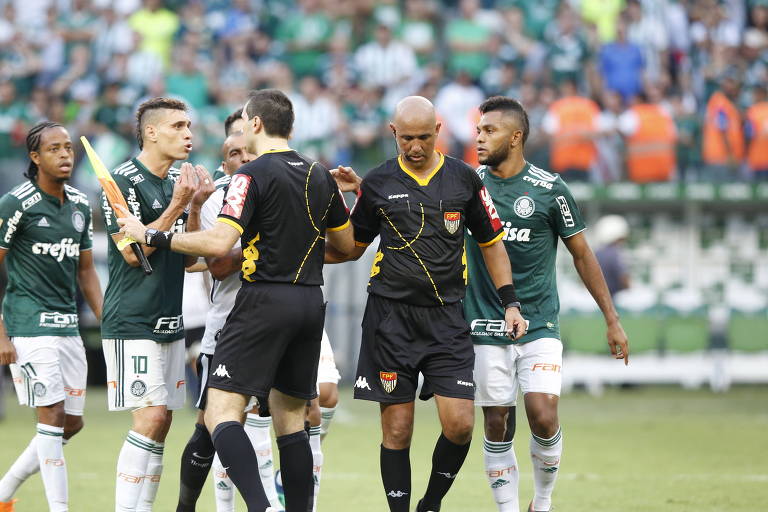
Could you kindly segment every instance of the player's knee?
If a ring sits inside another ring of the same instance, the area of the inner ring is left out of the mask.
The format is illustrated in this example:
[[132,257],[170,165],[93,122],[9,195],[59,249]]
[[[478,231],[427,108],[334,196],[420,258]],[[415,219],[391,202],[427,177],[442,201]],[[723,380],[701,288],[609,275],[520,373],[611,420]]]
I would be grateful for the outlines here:
[[329,408],[333,408],[337,406],[339,398],[338,386],[332,384],[326,385],[321,384],[320,389],[319,403],[321,407]]
[[73,416],[67,415],[65,419],[64,430],[64,439],[70,439],[79,433],[84,427],[84,421],[82,416]]
[[390,425],[383,433],[383,444],[386,448],[393,449],[404,449],[410,446],[412,435],[412,426],[402,423],[400,424]]
[[484,427],[486,437],[489,441],[498,442],[503,441],[506,430],[506,414],[495,410],[491,410],[485,413]]
[[167,430],[169,418],[164,408],[156,407],[148,407],[142,411],[141,415],[135,418],[135,430],[143,435],[155,439]]
[[457,418],[443,428],[443,433],[447,439],[455,444],[463,445],[469,442],[472,438],[473,424],[473,417],[466,417]]
[[307,418],[311,426],[316,426],[320,425],[321,421],[321,414],[319,406],[314,401],[313,404],[308,410]]
[[65,417],[66,417],[63,402],[59,402],[59,403],[47,406],[38,407],[38,421],[41,423],[52,426],[60,427],[64,427]]
[[531,415],[530,424],[532,432],[539,437],[545,438],[549,438],[555,435],[559,426],[557,411],[545,409],[546,410],[540,410]]

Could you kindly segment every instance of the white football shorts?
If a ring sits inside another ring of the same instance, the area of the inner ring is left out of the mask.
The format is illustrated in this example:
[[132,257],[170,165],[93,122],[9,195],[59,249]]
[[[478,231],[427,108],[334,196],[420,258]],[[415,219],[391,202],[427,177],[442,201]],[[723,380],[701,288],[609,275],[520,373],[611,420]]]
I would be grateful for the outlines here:
[[476,386],[475,406],[516,406],[518,389],[524,394],[533,392],[560,395],[562,383],[562,342],[554,338],[542,338],[523,344],[497,345],[475,345],[475,359],[474,378]]
[[151,406],[166,406],[168,410],[176,410],[182,408],[185,400],[186,388],[185,372],[186,354],[184,339],[177,340],[169,343],[158,343],[152,340],[140,339],[104,339],[102,342],[107,371],[108,403],[110,411],[130,410]]
[[66,415],[82,416],[84,411],[87,377],[87,365],[84,347],[80,336],[38,336],[36,337],[10,337],[17,353],[17,363],[10,365],[13,380],[19,403],[30,407],[47,406],[63,401]]
[[317,381],[318,385],[324,383],[329,383],[338,384],[341,377],[336,365],[333,350],[327,333],[324,329],[323,331],[318,369],[318,376]]

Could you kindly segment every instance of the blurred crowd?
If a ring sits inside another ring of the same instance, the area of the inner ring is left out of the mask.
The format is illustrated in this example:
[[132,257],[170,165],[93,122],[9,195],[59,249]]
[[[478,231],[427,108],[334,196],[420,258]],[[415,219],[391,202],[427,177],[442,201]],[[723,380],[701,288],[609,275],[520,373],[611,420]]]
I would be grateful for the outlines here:
[[535,165],[566,174],[568,179],[604,183],[627,180],[637,182],[755,180],[768,178],[768,0],[216,0],[0,0],[0,185],[4,189],[20,180],[25,158],[24,137],[29,126],[44,118],[64,123],[73,135],[93,136],[104,159],[116,164],[135,151],[133,111],[144,98],[161,95],[179,97],[190,105],[195,135],[193,161],[214,168],[219,164],[224,118],[243,103],[249,89],[276,86],[289,94],[296,109],[293,147],[331,165],[352,163],[362,172],[395,151],[387,121],[396,101],[408,94],[422,94],[435,102],[442,125],[438,148],[473,164],[476,108],[488,95],[503,94],[518,98],[528,111],[532,127],[526,154]]

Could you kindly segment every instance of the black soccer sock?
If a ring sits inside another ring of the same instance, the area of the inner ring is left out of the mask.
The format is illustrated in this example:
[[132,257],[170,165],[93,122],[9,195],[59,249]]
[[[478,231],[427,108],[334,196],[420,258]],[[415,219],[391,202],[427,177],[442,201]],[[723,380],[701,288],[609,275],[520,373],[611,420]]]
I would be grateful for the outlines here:
[[227,470],[228,475],[235,485],[246,503],[250,512],[264,512],[270,505],[261,482],[256,455],[250,441],[241,423],[234,421],[229,421],[218,424],[212,435],[214,447],[223,465]]
[[432,470],[426,492],[422,500],[422,510],[439,511],[441,502],[453,483],[459,471],[463,464],[470,447],[470,441],[463,445],[454,444],[441,433],[434,450],[432,460]]
[[215,452],[211,437],[204,425],[196,424],[194,431],[183,452],[181,458],[179,499],[176,512],[195,512],[195,506],[207,478]]
[[411,469],[409,452],[410,448],[398,450],[388,449],[382,445],[380,451],[380,466],[382,481],[389,506],[390,512],[409,512],[411,489]]
[[306,512],[312,510],[314,485],[313,476],[313,461],[309,438],[306,431],[302,430],[297,432],[277,437],[276,441],[280,454],[280,465],[286,512]]

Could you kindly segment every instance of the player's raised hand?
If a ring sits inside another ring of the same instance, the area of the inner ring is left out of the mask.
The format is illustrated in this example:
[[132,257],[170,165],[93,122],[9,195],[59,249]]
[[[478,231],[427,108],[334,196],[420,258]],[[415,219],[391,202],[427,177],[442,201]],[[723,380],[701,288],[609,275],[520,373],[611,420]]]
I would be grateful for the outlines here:
[[145,236],[146,228],[137,217],[133,215],[125,208],[121,205],[115,205],[118,211],[120,216],[117,220],[117,224],[121,226],[120,232],[132,238],[141,244],[145,244]]
[[629,342],[626,334],[623,328],[619,322],[617,322],[608,325],[607,334],[607,338],[611,353],[616,359],[623,359],[626,365],[628,365],[629,353]]
[[527,325],[520,311],[517,307],[510,307],[505,309],[505,320],[507,328],[507,336],[514,340],[517,340],[524,336],[527,331]]
[[352,192],[357,193],[360,187],[362,180],[351,167],[345,167],[340,165],[338,168],[330,171],[336,182],[339,189],[343,192]]
[[196,173],[194,166],[190,163],[186,162],[180,166],[180,175],[174,186],[172,201],[179,205],[187,206],[197,190]]
[[0,336],[0,365],[8,365],[17,361],[17,354],[15,348],[13,344],[7,336]]
[[192,199],[193,205],[199,207],[206,201],[215,190],[215,186],[212,178],[208,171],[202,165],[195,165],[194,170],[198,185],[198,187]]

